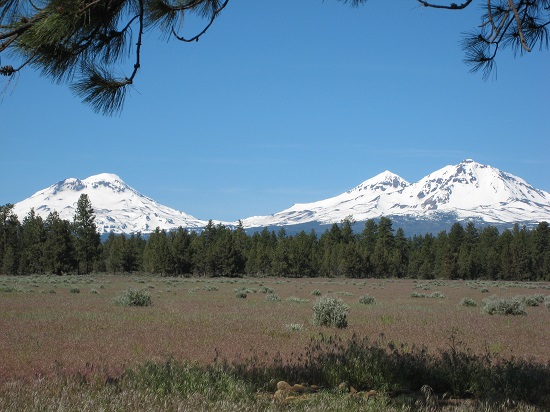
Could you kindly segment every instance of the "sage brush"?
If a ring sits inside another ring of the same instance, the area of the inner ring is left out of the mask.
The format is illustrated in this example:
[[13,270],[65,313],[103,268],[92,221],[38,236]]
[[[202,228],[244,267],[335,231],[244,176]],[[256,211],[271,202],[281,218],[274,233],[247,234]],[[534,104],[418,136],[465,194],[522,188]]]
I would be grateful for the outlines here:
[[347,315],[349,311],[349,306],[347,305],[340,299],[329,297],[322,297],[317,299],[313,307],[313,325],[342,328],[346,328],[348,325]]
[[117,306],[137,306],[144,307],[152,305],[152,301],[150,293],[146,290],[136,290],[128,289],[121,295],[114,299]]

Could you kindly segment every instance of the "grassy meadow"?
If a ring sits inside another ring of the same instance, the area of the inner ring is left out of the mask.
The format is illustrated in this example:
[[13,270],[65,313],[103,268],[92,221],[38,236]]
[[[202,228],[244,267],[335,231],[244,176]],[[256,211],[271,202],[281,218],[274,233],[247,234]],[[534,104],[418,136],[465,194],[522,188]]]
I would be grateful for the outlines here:
[[[0,277],[0,411],[30,410],[320,410],[549,410],[550,395],[543,390],[550,385],[550,283],[390,279],[248,278],[202,278],[92,275],[88,276],[48,276]],[[349,307],[347,327],[339,328],[313,324],[313,305],[322,297],[336,297]],[[490,303],[501,304],[514,301],[522,312],[505,315],[489,310]],[[127,291],[139,291],[149,306],[130,306]],[[281,392],[278,381],[305,387]]]

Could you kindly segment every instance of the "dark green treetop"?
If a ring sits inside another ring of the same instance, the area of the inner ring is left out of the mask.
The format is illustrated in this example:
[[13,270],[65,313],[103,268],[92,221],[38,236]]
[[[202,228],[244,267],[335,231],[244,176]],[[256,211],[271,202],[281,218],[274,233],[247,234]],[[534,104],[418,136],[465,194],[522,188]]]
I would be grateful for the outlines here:
[[75,243],[79,264],[79,271],[86,273],[92,272],[94,259],[98,256],[101,242],[95,221],[95,214],[90,200],[87,194],[81,194],[78,200],[73,223],[75,236]]

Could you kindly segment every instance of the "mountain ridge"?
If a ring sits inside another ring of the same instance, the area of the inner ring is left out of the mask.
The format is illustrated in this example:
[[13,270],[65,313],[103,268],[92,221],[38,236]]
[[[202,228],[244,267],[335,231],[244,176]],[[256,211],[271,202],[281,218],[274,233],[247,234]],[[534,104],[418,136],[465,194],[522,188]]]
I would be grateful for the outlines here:
[[[303,225],[326,225],[340,222],[349,216],[358,222],[383,216],[398,218],[402,222],[417,220],[429,222],[470,220],[491,224],[536,223],[543,220],[550,221],[550,193],[537,189],[518,177],[490,166],[467,159],[458,164],[445,166],[412,183],[387,170],[338,195],[325,199],[307,203],[297,203],[286,209],[271,215],[249,217],[240,220],[246,229],[269,227],[287,227]],[[208,222],[160,204],[129,186],[116,174],[102,173],[84,179],[68,178],[38,192],[14,206],[14,212],[22,219],[33,206],[36,213],[45,218],[50,211],[57,210],[62,218],[72,220],[76,203],[81,193],[88,194],[96,213],[96,222],[101,233],[149,233],[157,228],[171,230],[180,226],[187,229],[200,230]],[[214,221],[235,227],[239,222]]]
[[[550,194],[535,188],[520,178],[492,167],[480,164],[470,159],[466,159],[457,165],[444,167],[411,184],[397,175],[387,171],[368,180],[340,195],[320,201],[308,203],[296,204],[287,209],[269,216],[257,216],[243,220],[244,227],[280,226],[317,221],[327,224],[336,223],[351,215],[358,222],[382,216],[397,216],[428,220],[437,219],[442,215],[456,215],[457,221],[470,219],[493,223],[534,222],[550,219]],[[388,184],[388,175],[392,184]]]

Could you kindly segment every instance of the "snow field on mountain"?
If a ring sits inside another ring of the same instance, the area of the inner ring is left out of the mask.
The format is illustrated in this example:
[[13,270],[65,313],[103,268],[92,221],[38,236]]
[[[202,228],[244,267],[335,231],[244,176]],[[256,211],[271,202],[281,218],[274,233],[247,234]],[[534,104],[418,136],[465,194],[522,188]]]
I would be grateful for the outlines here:
[[[438,219],[445,214],[464,220],[472,219],[489,223],[512,223],[550,221],[550,194],[535,188],[520,178],[492,167],[467,159],[457,165],[444,167],[412,184],[390,171],[385,171],[363,182],[354,188],[334,197],[309,203],[298,203],[280,212],[266,216],[255,216],[241,219],[245,228],[258,228],[272,226],[286,226],[316,222],[322,224],[338,223],[350,216],[358,222],[382,216],[397,216],[412,219]],[[128,186],[118,175],[103,173],[82,180],[70,178],[53,185],[16,204],[14,210],[21,221],[32,208],[45,219],[55,209],[63,219],[72,220],[79,196],[84,192],[88,195],[96,213],[96,222],[101,233],[150,233],[157,228],[169,230],[181,227],[188,229],[201,229],[207,222],[158,203]],[[215,222],[233,226],[238,222]]]

